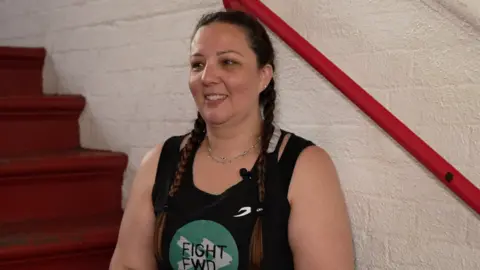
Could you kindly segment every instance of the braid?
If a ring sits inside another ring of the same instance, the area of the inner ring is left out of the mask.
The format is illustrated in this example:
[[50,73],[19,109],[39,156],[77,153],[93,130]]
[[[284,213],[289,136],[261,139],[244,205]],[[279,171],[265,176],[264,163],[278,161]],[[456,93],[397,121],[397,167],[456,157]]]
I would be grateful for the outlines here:
[[[193,149],[198,147],[202,141],[205,135],[205,128],[206,124],[198,112],[197,117],[195,122],[194,127],[188,140],[186,144],[181,151],[181,155],[175,175],[174,180],[169,190],[169,196],[173,197],[178,190],[181,183],[182,177],[190,155],[191,155]],[[165,221],[167,217],[167,213],[163,210],[159,215],[156,220],[155,231],[154,235],[156,256],[157,258],[162,259],[162,242],[163,230],[165,225]]]
[[[258,182],[259,200],[261,204],[264,200],[265,192],[266,155],[274,129],[273,123],[275,106],[276,94],[274,80],[272,79],[267,87],[260,95],[260,102],[263,106],[263,112],[264,118],[262,130],[261,145],[261,150],[257,165],[258,175],[257,184]],[[260,269],[263,256],[263,239],[261,218],[257,217],[251,237],[250,250],[250,269]]]
[[201,117],[199,113],[194,125],[194,129],[192,130],[191,135],[181,153],[181,157],[172,187],[171,187],[169,192],[169,196],[173,196],[178,189],[180,185],[183,174],[185,170],[185,167],[188,161],[188,159],[193,149],[194,148],[198,147],[204,138],[205,134],[205,122]]

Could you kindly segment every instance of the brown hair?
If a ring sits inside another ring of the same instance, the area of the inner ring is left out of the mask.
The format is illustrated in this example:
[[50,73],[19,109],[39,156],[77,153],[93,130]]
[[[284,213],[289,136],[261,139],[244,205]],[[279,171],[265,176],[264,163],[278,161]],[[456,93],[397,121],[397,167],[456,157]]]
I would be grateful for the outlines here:
[[[215,22],[228,23],[241,27],[245,32],[250,46],[256,55],[258,67],[261,68],[268,64],[274,69],[275,53],[270,39],[265,28],[254,18],[244,12],[227,10],[216,12],[206,14],[199,20],[194,30],[194,34],[202,27]],[[273,126],[276,96],[275,83],[273,77],[263,92],[261,92],[259,99],[260,106],[263,108],[263,124],[261,138],[261,150],[257,165],[259,198],[260,202],[264,202],[265,192],[266,156],[270,140],[274,131],[274,124]],[[186,164],[193,149],[197,148],[203,140],[205,136],[205,123],[200,114],[198,114],[190,137],[181,151],[181,157],[176,171],[174,180],[169,191],[169,196],[173,196],[178,189],[184,172]],[[263,258],[262,223],[260,215],[255,223],[250,243],[250,269],[260,269],[261,263]],[[157,258],[162,259],[162,236],[165,223],[167,216],[167,212],[161,212],[157,218],[155,232],[155,248]]]

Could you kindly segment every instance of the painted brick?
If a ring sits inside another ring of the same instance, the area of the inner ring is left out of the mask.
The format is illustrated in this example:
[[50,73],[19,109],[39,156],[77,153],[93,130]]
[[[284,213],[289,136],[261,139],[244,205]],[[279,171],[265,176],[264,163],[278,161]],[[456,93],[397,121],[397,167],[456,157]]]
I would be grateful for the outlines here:
[[157,94],[162,92],[175,93],[182,93],[188,95],[190,94],[190,90],[188,84],[189,77],[190,73],[188,68],[182,68],[172,67],[167,70],[163,70],[155,71],[155,75],[154,86],[152,94]]
[[378,88],[412,86],[414,82],[412,78],[412,68],[414,61],[414,52],[405,51],[383,51],[385,52],[365,53],[351,54],[347,55],[343,54],[330,55],[331,61],[339,67],[356,82],[366,89],[371,87]]
[[63,51],[85,49],[93,49],[119,47],[127,45],[140,44],[147,42],[158,42],[168,40],[186,39],[190,38],[192,32],[195,24],[202,14],[212,10],[212,8],[201,8],[203,9],[184,10],[166,15],[161,15],[131,20],[122,20],[111,23],[65,30],[59,31],[54,34],[55,51]]
[[[136,147],[134,148],[145,148],[152,147],[158,143],[159,143],[158,138],[155,137],[159,135],[153,133],[150,129],[150,122],[146,121],[142,121],[136,120],[138,121],[131,121],[128,126],[128,138],[130,138],[130,143]],[[138,162],[137,159],[132,162]],[[138,158],[138,156],[135,156],[136,159]]]
[[105,49],[100,51],[98,57],[100,64],[98,68],[105,71],[134,70],[144,68],[148,68],[174,66],[186,66],[188,62],[189,44],[189,40],[169,40],[171,41],[151,42],[114,48]]
[[[284,121],[291,123],[296,123],[308,125],[328,125],[332,124],[347,125],[362,125],[364,116],[358,112],[360,110],[353,105],[342,96],[334,89],[328,89],[324,90],[320,89],[313,91],[282,91],[279,95],[279,116]],[[287,109],[283,110],[284,106]]]
[[104,1],[96,1],[78,6],[73,6],[61,9],[54,10],[52,13],[51,23],[54,29],[57,30],[68,28],[73,28],[81,26],[94,25],[105,23],[110,23],[117,20],[133,20],[160,15],[167,15],[173,12],[204,7],[220,7],[219,2],[215,0],[204,0],[193,3],[188,0],[163,1],[149,0],[144,0],[140,1],[134,0],[106,0]]
[[[475,30],[480,29],[480,20],[478,19],[480,16],[480,5],[478,1],[474,0],[458,0],[454,1],[446,0],[438,0],[434,2],[438,4],[436,5],[442,7],[444,12],[440,13],[442,14],[449,15],[445,13],[449,13],[453,16],[460,18],[464,21],[464,25],[468,25],[470,29]],[[430,6],[430,7],[434,6],[433,3],[427,2]]]
[[355,159],[372,158],[376,155],[371,150],[371,143],[367,138],[366,134],[367,130],[366,127],[354,125],[343,125],[327,126],[323,125],[321,126],[315,125],[309,126],[284,123],[282,121],[282,126],[289,130],[293,131],[298,134],[306,137],[313,141],[318,145],[328,151],[331,156],[336,158]]
[[[153,120],[163,119],[169,121],[178,121],[191,119],[195,119],[197,111],[193,100],[189,94],[170,94],[153,96],[152,95],[148,101],[143,101],[141,105],[137,109],[136,114],[136,119]],[[167,106],[163,105],[165,104],[170,104]]]
[[364,230],[354,227],[352,227],[353,245],[354,252],[355,254],[355,259],[354,257],[356,269],[360,269],[357,267],[362,264],[363,258],[358,254],[362,252],[365,239],[366,235]]
[[85,88],[89,89],[89,93],[93,96],[102,96],[113,97],[123,95],[145,95],[152,94],[155,83],[155,80],[160,76],[155,76],[155,74],[164,74],[160,69],[142,69],[138,70],[93,74],[89,74],[85,79]]
[[158,134],[162,134],[163,137],[162,142],[166,139],[172,136],[180,134],[185,134],[190,132],[193,130],[195,117],[192,117],[187,120],[183,121],[167,121],[161,125],[157,122],[154,122],[154,124],[151,124],[151,129],[154,133]]
[[167,121],[162,121],[161,119],[154,121],[146,121],[142,122],[138,121],[133,121],[129,123],[128,128],[128,138],[131,138],[131,144],[138,148],[151,148],[158,144],[162,143],[168,138],[166,137],[172,136],[172,132],[177,131],[173,134],[182,134],[187,133],[189,129],[193,128],[193,124],[187,122],[181,123],[172,124]]
[[[475,35],[468,31],[461,29],[449,27],[450,22],[440,15],[436,13],[425,13],[422,9],[402,10],[393,9],[389,12],[382,13],[376,12],[364,17],[358,17],[354,16],[349,20],[344,18],[343,23],[350,26],[357,34],[357,36],[361,36],[361,40],[367,40],[374,50],[415,50],[424,48],[427,46],[433,50],[445,49],[463,43],[467,44],[475,39]],[[410,3],[412,7],[416,4]]]
[[479,123],[480,119],[480,91],[478,91],[478,85],[449,85],[432,88],[423,87],[405,88],[399,88],[390,92],[391,111],[406,124],[412,127],[415,127],[420,125],[427,126],[434,124],[458,124],[462,125]]
[[119,71],[115,71],[104,73],[93,73],[85,76],[84,83],[84,88],[89,90],[89,94],[93,96],[98,96],[111,97],[124,95],[127,96],[134,95],[138,101],[148,98],[153,95],[157,95],[165,93],[189,93],[188,84],[186,83],[181,87],[178,82],[188,80],[188,69],[182,68],[160,68],[148,68]]
[[[361,263],[363,267],[358,269],[370,269],[374,267],[382,267],[382,268],[386,266],[388,250],[386,244],[386,239],[384,235],[367,234],[362,238],[357,240],[361,240],[356,250],[356,255],[360,258],[362,258]],[[368,268],[362,268],[366,266]]]
[[310,28],[315,27],[316,31],[310,31],[306,32],[305,37],[310,43],[314,44],[317,49],[325,55],[328,51],[327,59],[330,55],[345,54],[349,54],[373,52],[376,50],[374,42],[360,30],[350,18],[346,19],[342,18],[326,18],[311,23],[315,25],[308,25]]
[[458,203],[446,204],[438,202],[434,203],[426,202],[422,202],[417,208],[417,223],[418,221],[417,231],[422,237],[432,239],[444,240],[452,242],[457,242],[462,243],[466,236],[466,215],[464,207]]
[[[97,73],[101,72],[100,68],[103,64],[98,62],[100,56],[98,51],[91,51],[76,51],[65,53],[55,53],[51,54],[52,59],[54,63],[54,70],[65,70],[67,74],[84,75]],[[65,76],[63,72],[60,72],[59,76]],[[92,63],[98,63],[97,65],[92,65]]]
[[470,129],[464,125],[441,125],[434,123],[427,125],[418,127],[414,129],[418,136],[433,148],[441,156],[454,166],[469,164],[471,148],[469,143],[472,137]]
[[370,151],[375,158],[380,160],[384,160],[402,162],[412,159],[406,149],[401,146],[386,132],[374,123],[373,122],[366,130],[366,135],[369,142],[370,147]]
[[[369,209],[368,198],[359,194],[354,193],[350,192],[344,192],[347,203],[348,210],[352,226],[359,228],[366,228],[369,216]],[[341,181],[344,179],[340,179]]]
[[[476,214],[475,215],[472,210],[472,212],[467,212],[467,235],[466,240],[468,244],[477,249],[480,250],[480,215]],[[480,266],[480,260],[478,263],[479,263]]]
[[118,96],[114,98],[102,96],[92,96],[87,98],[87,105],[90,109],[92,115],[102,115],[102,118],[109,119],[124,120],[128,120],[137,119],[136,116],[138,112],[137,106],[138,102],[134,97],[128,96]]
[[12,18],[0,19],[0,39],[6,39],[21,38],[30,36],[41,35],[45,35],[48,25],[48,13],[35,13],[33,14],[24,14],[16,16]]
[[447,192],[445,187],[433,176],[421,166],[413,162],[393,162],[385,160],[371,159],[353,159],[337,158],[335,162],[345,189],[355,193],[367,194],[379,197],[395,198],[400,200],[415,201],[422,201],[427,200],[453,203],[457,203],[453,197]]
[[277,61],[276,72],[277,76],[275,77],[276,87],[280,92],[280,94],[285,91],[324,91],[330,89],[332,86],[323,76],[315,71],[313,71],[309,64],[304,61],[299,59],[289,51],[282,48],[285,46],[276,46],[277,50]]
[[29,36],[14,38],[0,38],[0,44],[3,46],[16,46],[35,47],[40,45],[38,44],[47,44],[45,35],[42,32],[41,34]]
[[[125,134],[127,134],[128,129],[128,125],[121,121],[110,119],[106,119],[96,118],[91,121],[92,128],[90,140],[87,145],[92,148],[102,149],[109,150],[121,151],[128,152],[127,143],[125,139]],[[111,139],[112,135],[116,138]]]
[[[470,84],[480,84],[480,78],[477,71],[480,71],[480,45],[476,44],[468,44],[468,46],[461,45],[453,46],[447,49],[438,50],[434,50],[427,48],[415,51],[412,77],[416,85],[420,85],[432,87],[439,87],[447,85]],[[466,49],[470,53],[465,53]]]
[[[6,11],[6,14],[10,16],[16,16],[26,14],[45,13],[50,12],[56,9],[63,8],[71,6],[79,6],[98,1],[102,0],[65,0],[61,1],[55,0],[44,0],[40,1],[22,0],[5,0],[0,2],[0,12]],[[0,16],[3,18],[5,16]]]
[[477,258],[480,258],[480,248],[472,248],[474,249],[465,248],[463,252],[464,252],[464,269],[467,270],[473,270],[480,269],[480,260]]
[[[329,119],[331,122],[327,125],[307,125],[293,124],[284,120],[285,115],[293,114],[297,111],[287,111],[279,113],[279,122],[289,128],[297,131],[301,134],[310,138],[321,146],[328,150],[332,155],[347,159],[352,158],[374,158],[379,160],[402,161],[409,158],[407,151],[402,148],[385,132],[371,120],[365,116],[362,124],[347,124],[337,123],[335,119]],[[339,116],[344,112],[339,112]]]
[[416,205],[407,201],[378,198],[374,198],[370,200],[370,212],[368,226],[370,232],[377,232],[398,235],[403,235],[405,236],[410,235],[416,231]]
[[360,1],[340,0],[333,2],[326,0],[321,0],[306,4],[299,2],[293,2],[288,5],[281,1],[269,0],[263,0],[264,3],[277,13],[283,15],[282,18],[291,19],[292,21],[300,15],[304,16],[305,20],[309,22],[319,20],[319,18],[327,17],[336,17],[345,16],[354,17],[357,11],[360,14],[372,14],[399,11],[405,11],[412,10],[418,7],[419,5],[408,1],[394,0],[378,0]]
[[392,238],[388,240],[389,252],[389,257],[393,262],[401,265],[405,264],[410,265],[430,267],[436,269],[446,270],[457,269],[462,269],[464,253],[462,251],[465,249],[460,246],[455,245],[449,242],[437,241],[427,241],[419,237],[399,238]]
[[[478,167],[480,163],[480,125],[475,125],[477,126],[472,126],[472,134],[470,142],[471,148],[471,156],[470,154],[471,161],[470,165],[478,168]],[[480,185],[480,179],[478,183],[478,185]]]
[[389,263],[391,264],[385,265],[387,266],[378,267],[372,266],[374,267],[357,268],[359,269],[378,270],[396,270],[400,269],[405,270],[435,270],[434,266],[418,265],[396,264],[391,263]]

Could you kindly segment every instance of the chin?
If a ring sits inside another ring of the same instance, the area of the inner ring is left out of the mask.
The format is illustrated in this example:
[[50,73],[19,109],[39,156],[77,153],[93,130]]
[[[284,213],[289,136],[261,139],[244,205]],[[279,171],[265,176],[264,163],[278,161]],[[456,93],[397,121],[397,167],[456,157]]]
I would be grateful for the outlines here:
[[205,122],[212,125],[220,125],[226,123],[230,118],[230,117],[224,114],[217,112],[205,112],[207,113],[203,113],[202,116]]
[[206,117],[208,118],[204,118],[205,122],[211,125],[217,125],[215,126],[221,125],[229,121],[227,120],[229,119],[217,117]]

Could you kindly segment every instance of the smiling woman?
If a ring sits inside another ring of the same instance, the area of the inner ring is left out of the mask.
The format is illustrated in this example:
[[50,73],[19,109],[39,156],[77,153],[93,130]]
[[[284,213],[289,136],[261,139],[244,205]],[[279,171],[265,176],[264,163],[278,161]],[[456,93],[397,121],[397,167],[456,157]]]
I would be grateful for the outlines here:
[[215,126],[227,123],[231,125],[242,124],[245,117],[257,117],[256,121],[249,121],[244,124],[256,124],[247,128],[258,131],[261,117],[259,107],[259,94],[265,89],[272,78],[273,69],[273,55],[269,56],[272,60],[263,60],[262,66],[258,66],[255,53],[247,44],[244,31],[234,24],[216,23],[208,26],[199,28],[192,42],[190,88],[200,113],[204,120]]
[[194,128],[188,134],[173,136],[147,154],[136,177],[126,206],[116,249],[111,262],[111,269],[308,269],[353,269],[354,260],[350,224],[342,192],[334,165],[328,154],[310,141],[274,125],[276,94],[274,79],[275,65],[275,53],[267,32],[257,20],[240,11],[220,11],[202,16],[195,29],[191,44],[189,87],[198,110]]

